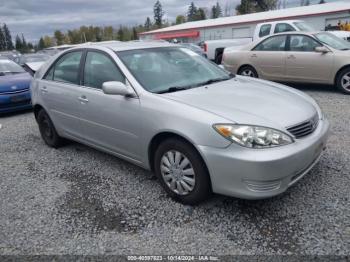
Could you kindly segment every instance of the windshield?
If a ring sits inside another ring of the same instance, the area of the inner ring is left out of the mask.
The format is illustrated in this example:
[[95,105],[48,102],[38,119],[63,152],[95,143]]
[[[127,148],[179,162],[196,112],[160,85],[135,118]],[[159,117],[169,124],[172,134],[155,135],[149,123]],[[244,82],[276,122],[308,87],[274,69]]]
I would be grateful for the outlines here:
[[307,23],[303,22],[296,22],[292,23],[301,31],[308,32],[318,31],[316,30],[312,27],[312,26]]
[[332,34],[324,32],[325,33],[321,33],[315,34],[315,36],[318,40],[327,45],[335,49],[342,50],[349,50],[350,48],[350,43]]
[[156,48],[136,50],[122,51],[117,53],[120,58],[133,75],[146,90],[151,92],[158,93],[172,92],[176,91],[200,86],[206,84],[227,80],[231,78],[230,74],[227,72],[196,53],[186,48],[168,47],[164,48]]
[[25,70],[14,62],[9,60],[0,60],[0,72],[2,75],[5,74],[21,73],[25,72]]

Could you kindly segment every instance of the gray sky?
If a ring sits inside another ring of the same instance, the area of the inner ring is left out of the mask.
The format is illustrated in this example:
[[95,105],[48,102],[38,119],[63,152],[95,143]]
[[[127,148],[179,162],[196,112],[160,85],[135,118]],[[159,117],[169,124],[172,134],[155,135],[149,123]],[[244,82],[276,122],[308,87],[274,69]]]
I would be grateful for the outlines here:
[[[54,30],[58,29],[63,31],[80,27],[82,25],[111,25],[116,27],[121,24],[130,25],[143,24],[148,15],[153,19],[153,6],[156,0],[55,0],[0,0],[0,23],[7,23],[13,35],[19,34],[23,33],[27,40],[32,41],[36,41],[43,35],[52,35]],[[186,14],[190,0],[161,0],[165,13],[165,18],[171,21],[175,20],[176,15],[181,14]],[[216,0],[193,0],[197,7],[209,7],[216,3]],[[241,0],[218,0],[223,8],[227,2],[234,8]],[[294,6],[299,4],[301,0],[286,0],[289,6]],[[320,1],[318,0],[311,0],[312,4]],[[328,2],[337,0],[326,0]]]

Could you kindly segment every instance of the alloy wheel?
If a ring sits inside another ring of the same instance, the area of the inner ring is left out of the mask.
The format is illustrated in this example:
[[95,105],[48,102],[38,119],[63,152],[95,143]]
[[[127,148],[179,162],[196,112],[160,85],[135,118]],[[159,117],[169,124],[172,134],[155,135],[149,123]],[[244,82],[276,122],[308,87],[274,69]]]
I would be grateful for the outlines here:
[[163,180],[170,190],[179,195],[188,195],[194,189],[195,185],[195,172],[192,165],[190,161],[183,153],[173,150],[167,152],[162,156],[160,164],[160,168]]
[[241,73],[241,75],[251,77],[255,77],[255,76],[254,72],[250,69],[244,69]]
[[345,74],[344,74],[342,78],[341,79],[341,84],[344,89],[348,91],[350,91],[350,72]]

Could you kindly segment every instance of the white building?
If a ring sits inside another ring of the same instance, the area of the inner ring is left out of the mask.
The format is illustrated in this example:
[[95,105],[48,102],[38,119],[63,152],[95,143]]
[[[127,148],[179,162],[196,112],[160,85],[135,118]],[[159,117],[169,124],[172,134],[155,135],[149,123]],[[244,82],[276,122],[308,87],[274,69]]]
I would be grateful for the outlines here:
[[280,20],[287,20],[296,19],[303,20],[311,24],[317,30],[323,30],[330,25],[335,27],[340,19],[343,22],[350,21],[350,0],[330,3],[290,8],[264,12],[213,19],[191,22],[138,34],[141,40],[160,39],[170,40],[175,39],[185,42],[198,42],[206,40],[225,39],[249,37],[253,37],[254,29],[258,23]]

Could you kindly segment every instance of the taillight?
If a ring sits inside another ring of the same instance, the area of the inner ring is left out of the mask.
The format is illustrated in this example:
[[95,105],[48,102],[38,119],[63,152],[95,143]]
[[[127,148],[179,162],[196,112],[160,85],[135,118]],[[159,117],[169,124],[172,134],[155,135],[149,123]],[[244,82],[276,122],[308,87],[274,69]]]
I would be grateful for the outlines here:
[[207,52],[207,45],[208,44],[204,43],[204,52]]

